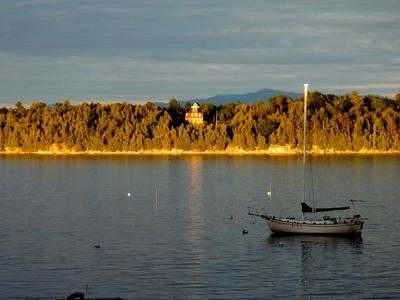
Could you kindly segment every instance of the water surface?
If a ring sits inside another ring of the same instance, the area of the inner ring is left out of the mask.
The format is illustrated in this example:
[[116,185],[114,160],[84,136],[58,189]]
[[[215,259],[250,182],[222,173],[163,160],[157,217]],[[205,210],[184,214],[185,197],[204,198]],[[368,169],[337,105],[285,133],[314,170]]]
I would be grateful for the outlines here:
[[[346,205],[349,198],[367,200],[357,208],[368,220],[361,240],[333,237],[271,236],[264,222],[247,216],[247,207],[262,209],[266,208],[276,214],[294,215],[299,213],[299,201],[302,196],[303,176],[300,157],[232,156],[86,157],[0,156],[0,163],[0,287],[0,299],[24,299],[28,297],[62,298],[75,291],[83,291],[88,285],[88,297],[124,297],[129,299],[262,299],[275,297],[307,299],[314,298],[400,298],[400,156],[365,156],[313,157],[314,197],[320,205]],[[310,168],[307,173],[308,198],[312,196]],[[272,183],[272,201],[266,201],[266,189]],[[241,233],[244,228],[250,232],[246,236]],[[98,243],[101,249],[93,248]]]

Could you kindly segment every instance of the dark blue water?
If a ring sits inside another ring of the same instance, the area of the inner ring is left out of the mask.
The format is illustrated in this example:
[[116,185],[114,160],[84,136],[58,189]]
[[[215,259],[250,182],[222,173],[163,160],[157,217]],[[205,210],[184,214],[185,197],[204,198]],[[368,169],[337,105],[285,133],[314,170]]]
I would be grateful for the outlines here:
[[[313,158],[314,194],[320,206],[346,204],[349,198],[367,200],[358,206],[359,212],[368,219],[361,239],[330,237],[272,237],[264,223],[247,215],[247,206],[260,209],[265,207],[277,214],[297,214],[302,190],[301,160],[296,157],[229,157],[207,156],[165,157],[12,157],[1,156],[0,161],[0,299],[22,299],[33,297],[48,299],[65,297],[73,292],[87,290],[87,297],[123,297],[129,299],[251,299],[280,298],[318,299],[381,298],[400,299],[400,156],[380,156],[317,157]],[[267,202],[265,195],[268,184],[272,182],[272,202]],[[246,235],[241,235],[244,228],[250,232]],[[98,243],[101,249],[93,248]]]

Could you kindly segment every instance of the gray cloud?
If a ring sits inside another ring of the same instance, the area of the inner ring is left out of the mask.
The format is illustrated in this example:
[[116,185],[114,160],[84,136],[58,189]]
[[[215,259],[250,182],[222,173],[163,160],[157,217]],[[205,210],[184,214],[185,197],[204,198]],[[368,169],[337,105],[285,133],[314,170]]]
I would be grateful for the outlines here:
[[108,1],[104,0],[90,1],[15,1],[8,0],[0,2],[0,79],[3,84],[0,101],[12,98],[43,98],[51,100],[56,98],[121,97],[139,98],[188,97],[205,96],[219,93],[248,91],[266,87],[295,90],[305,81],[311,81],[315,86],[328,91],[345,91],[360,87],[366,92],[393,93],[398,90],[400,57],[400,3],[396,1],[254,1],[250,2],[229,0],[207,1]]

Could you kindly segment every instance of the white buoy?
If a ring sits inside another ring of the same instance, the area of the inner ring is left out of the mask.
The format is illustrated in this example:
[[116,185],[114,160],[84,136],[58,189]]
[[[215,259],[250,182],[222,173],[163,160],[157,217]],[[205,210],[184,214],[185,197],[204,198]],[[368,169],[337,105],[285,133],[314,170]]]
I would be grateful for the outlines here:
[[131,193],[129,191],[127,194],[128,197],[131,197]]

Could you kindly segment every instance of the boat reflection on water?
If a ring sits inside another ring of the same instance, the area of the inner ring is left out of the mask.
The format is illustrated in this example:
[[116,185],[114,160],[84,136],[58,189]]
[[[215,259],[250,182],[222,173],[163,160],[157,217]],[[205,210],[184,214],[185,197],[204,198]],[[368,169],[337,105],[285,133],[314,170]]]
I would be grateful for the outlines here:
[[[322,297],[336,297],[341,291],[339,287],[335,287],[342,271],[354,271],[354,265],[350,265],[346,264],[346,257],[352,256],[355,262],[358,261],[356,257],[361,255],[363,250],[363,241],[361,235],[349,236],[287,235],[283,235],[271,234],[266,240],[268,248],[281,249],[290,253],[290,259],[299,260],[299,264],[295,263],[299,268],[299,279],[297,283],[297,298],[302,299],[306,299]],[[300,253],[296,258],[295,253]],[[321,289],[321,285],[326,287]]]
[[293,246],[302,244],[309,243],[315,246],[335,247],[339,245],[345,245],[357,248],[362,247],[363,241],[361,235],[342,235],[298,235],[280,234],[272,233],[267,239],[268,244],[274,246],[280,246],[289,245]]

